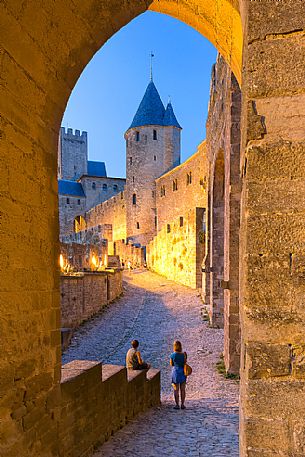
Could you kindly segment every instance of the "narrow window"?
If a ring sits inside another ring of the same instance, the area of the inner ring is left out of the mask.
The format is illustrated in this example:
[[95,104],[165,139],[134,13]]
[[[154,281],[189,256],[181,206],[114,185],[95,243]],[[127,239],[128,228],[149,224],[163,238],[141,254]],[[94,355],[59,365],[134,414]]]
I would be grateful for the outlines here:
[[136,224],[136,228],[139,229],[140,229],[140,225],[138,221]]
[[154,157],[154,161],[158,160],[157,159],[155,154]]
[[178,186],[177,179],[174,179],[173,182],[173,191],[177,191],[178,190]]
[[78,199],[78,205],[82,204],[81,203],[80,199]]
[[106,191],[108,187],[107,184],[103,184],[103,190]]
[[134,183],[135,179],[134,180],[134,175],[132,178],[132,182]]
[[129,164],[132,165],[132,157],[129,157]]
[[156,197],[155,196],[155,191],[152,191],[152,198]]
[[191,185],[192,181],[192,173],[190,170],[189,175],[189,182]]
[[136,194],[134,193],[132,197],[132,201],[133,205],[136,205]]
[[170,224],[167,224],[167,233],[170,233],[171,231],[171,229]]
[[155,229],[157,226],[157,216],[155,216]]
[[96,183],[94,182],[92,182],[92,189],[95,190],[96,188]]
[[68,204],[70,204],[70,199],[68,197],[66,200],[67,205]]
[[180,217],[180,227],[183,227],[184,222],[183,217]]
[[157,140],[157,131],[155,130],[153,130],[153,140]]
[[139,142],[140,138],[140,132],[138,131],[136,131],[136,141]]
[[115,184],[113,187],[113,190],[116,191],[118,190],[118,185]]

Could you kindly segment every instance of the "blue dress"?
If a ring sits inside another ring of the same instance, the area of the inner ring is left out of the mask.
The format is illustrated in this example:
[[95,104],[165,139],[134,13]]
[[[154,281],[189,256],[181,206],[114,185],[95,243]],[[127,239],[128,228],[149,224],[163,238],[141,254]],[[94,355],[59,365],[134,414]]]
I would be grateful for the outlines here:
[[181,353],[175,352],[171,354],[170,359],[171,359],[173,364],[172,371],[172,383],[176,384],[180,384],[186,382],[186,377],[184,373],[184,362],[185,358],[184,353]]

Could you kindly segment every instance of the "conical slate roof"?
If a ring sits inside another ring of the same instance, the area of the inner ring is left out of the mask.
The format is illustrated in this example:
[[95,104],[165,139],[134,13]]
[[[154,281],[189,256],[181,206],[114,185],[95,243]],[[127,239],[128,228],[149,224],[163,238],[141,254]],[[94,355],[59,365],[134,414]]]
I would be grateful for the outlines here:
[[166,108],[163,120],[163,125],[166,126],[174,126],[181,129],[182,128],[178,122],[173,110],[173,108],[171,102],[168,102],[167,108]]
[[158,92],[153,82],[154,81],[150,81],[147,87],[146,91],[137,111],[131,124],[129,128],[132,128],[147,125],[163,125],[163,120],[165,109]]
[[130,126],[128,130],[132,128],[149,125],[174,126],[181,129],[181,127],[178,122],[175,116],[171,103],[169,102],[167,106],[166,111],[165,109],[155,85],[151,79],[148,85],[143,98],[141,102]]

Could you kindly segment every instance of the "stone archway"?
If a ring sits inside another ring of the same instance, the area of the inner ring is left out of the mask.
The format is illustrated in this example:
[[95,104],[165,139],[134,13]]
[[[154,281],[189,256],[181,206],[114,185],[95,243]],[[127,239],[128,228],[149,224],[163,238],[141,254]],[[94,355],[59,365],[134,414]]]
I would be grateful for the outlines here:
[[[121,27],[149,8],[172,15],[191,25],[210,39],[223,54],[240,81],[241,67],[241,28],[236,1],[216,0],[133,0],[45,1],[40,8],[34,0],[23,2],[14,0],[1,5],[2,40],[1,73],[5,83],[2,88],[1,105],[2,118],[1,203],[1,268],[1,327],[2,350],[6,357],[1,363],[1,414],[3,434],[1,453],[5,456],[20,455],[32,457],[58,455],[57,417],[60,411],[60,353],[57,195],[56,177],[57,161],[57,137],[64,108],[77,79],[95,52]],[[274,455],[280,451],[287,455],[302,455],[304,450],[303,415],[305,377],[302,363],[304,351],[304,231],[304,99],[305,95],[304,64],[304,4],[302,0],[292,2],[244,1],[242,11],[244,28],[243,79],[242,157],[243,181],[241,221],[241,301],[242,307],[241,456]]]

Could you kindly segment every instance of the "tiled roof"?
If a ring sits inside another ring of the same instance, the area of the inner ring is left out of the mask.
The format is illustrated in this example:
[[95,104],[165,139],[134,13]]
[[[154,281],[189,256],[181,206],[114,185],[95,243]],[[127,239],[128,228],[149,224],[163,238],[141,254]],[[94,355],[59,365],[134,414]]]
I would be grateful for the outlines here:
[[166,110],[165,109],[158,92],[153,81],[150,81],[148,85],[143,98],[141,102],[130,126],[128,130],[132,128],[149,125],[171,126],[175,126],[181,128],[174,114],[172,106],[170,102]]
[[64,195],[76,196],[81,197],[85,197],[85,195],[81,183],[73,181],[67,180],[58,180],[58,190],[59,194]]
[[88,161],[88,173],[87,171],[88,176],[101,177],[107,177],[106,168],[105,163],[103,162]]
[[163,120],[163,125],[166,126],[174,126],[181,129],[182,128],[178,122],[173,110],[173,108],[171,102],[169,102],[166,109]]

